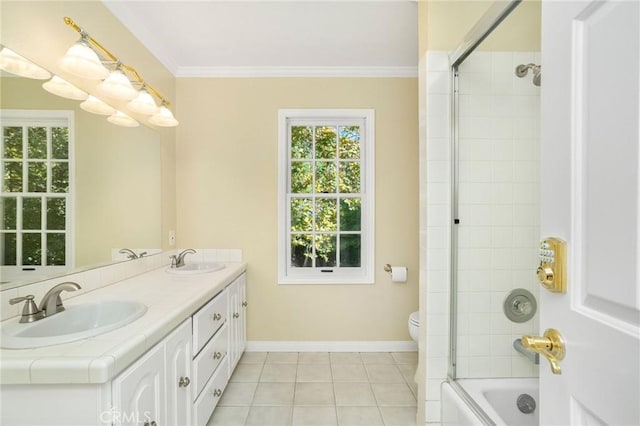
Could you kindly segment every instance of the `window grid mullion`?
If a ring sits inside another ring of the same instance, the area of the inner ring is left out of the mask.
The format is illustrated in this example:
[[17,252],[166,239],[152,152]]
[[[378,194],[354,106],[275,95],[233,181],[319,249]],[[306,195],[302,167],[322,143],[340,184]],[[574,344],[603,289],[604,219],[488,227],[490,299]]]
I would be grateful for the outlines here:
[[317,195],[316,192],[316,173],[317,167],[316,160],[317,162],[316,153],[316,131],[317,127],[313,125],[311,158],[312,164],[312,185],[311,189],[312,201],[312,236],[311,240],[312,250],[312,268],[316,268],[316,246],[317,236],[316,229],[317,231],[316,216]]
[[28,150],[28,126],[23,126],[22,137],[22,192],[26,193],[28,189],[28,160],[27,156]]

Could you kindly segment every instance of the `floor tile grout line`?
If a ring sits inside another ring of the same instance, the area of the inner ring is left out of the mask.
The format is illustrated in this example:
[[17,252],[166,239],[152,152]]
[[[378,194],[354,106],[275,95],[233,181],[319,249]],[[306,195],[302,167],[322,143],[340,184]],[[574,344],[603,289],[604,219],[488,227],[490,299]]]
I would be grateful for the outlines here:
[[[332,407],[335,418],[336,425],[341,426],[338,414],[338,409],[343,406],[338,406],[337,396],[335,388],[336,384],[334,374],[334,365],[341,364],[331,361],[331,352],[329,352],[329,368],[330,382],[321,382],[324,383],[330,383],[333,394],[334,403],[325,405],[300,405],[301,407],[310,406],[317,406]],[[360,365],[363,365],[367,382],[337,382],[347,384],[366,383],[374,398],[376,408],[383,425],[387,425],[383,413],[383,408],[388,406],[381,406],[378,398],[373,390],[373,385],[369,369],[365,368],[372,363],[365,363],[359,352],[360,358]],[[300,352],[296,353],[296,372],[293,383],[293,399],[288,407],[290,411],[288,426],[293,426],[294,419],[295,403],[295,395],[298,388],[299,380]],[[389,407],[403,407],[417,409],[417,399],[414,391],[410,383],[411,378],[406,376],[399,365],[409,365],[414,363],[405,363],[401,364],[393,357],[392,353],[386,353],[390,355],[393,361],[391,364],[395,365],[399,371],[403,379],[403,384],[408,387],[413,397],[416,402],[416,406],[396,405],[389,405]],[[262,383],[260,380],[265,367],[267,358],[269,353],[266,353],[264,361],[261,364],[260,372],[254,393],[250,404],[248,408],[247,416],[244,423],[248,423],[251,408],[256,407],[254,404],[258,386]],[[373,406],[365,405],[346,405],[343,407],[358,407],[363,408]],[[381,386],[392,384],[390,383],[376,383]],[[316,365],[327,365],[324,363],[308,363]],[[317,382],[308,382],[312,384]]]

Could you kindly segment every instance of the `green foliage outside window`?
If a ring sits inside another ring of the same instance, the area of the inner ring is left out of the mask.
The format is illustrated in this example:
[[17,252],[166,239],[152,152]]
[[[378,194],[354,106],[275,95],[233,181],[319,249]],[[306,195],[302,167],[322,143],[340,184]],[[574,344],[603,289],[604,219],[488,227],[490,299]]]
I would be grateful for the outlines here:
[[291,264],[295,267],[361,267],[361,138],[359,126],[324,126],[292,126],[290,144],[291,165],[290,174]]
[[[3,193],[0,211],[0,242],[2,246],[0,264],[5,265],[66,265],[66,237],[67,200],[65,195],[69,192],[69,129],[65,127],[3,126],[2,153],[2,162],[3,170],[1,188]],[[22,247],[20,258],[18,254],[18,238]],[[20,208],[21,215],[17,215]]]

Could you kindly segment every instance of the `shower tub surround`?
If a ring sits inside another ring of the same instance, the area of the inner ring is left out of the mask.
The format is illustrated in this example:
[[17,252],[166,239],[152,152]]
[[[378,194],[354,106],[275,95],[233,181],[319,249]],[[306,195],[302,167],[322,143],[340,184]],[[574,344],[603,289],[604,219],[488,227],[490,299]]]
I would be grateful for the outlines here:
[[[102,424],[99,411],[111,406],[111,380],[119,380],[121,373],[132,371],[130,365],[146,366],[146,359],[166,341],[165,337],[177,328],[188,334],[188,346],[191,347],[191,317],[204,305],[209,306],[212,298],[226,312],[227,291],[221,293],[223,289],[233,287],[228,299],[237,298],[235,291],[244,281],[245,263],[241,262],[241,252],[224,250],[200,250],[187,261],[216,261],[225,263],[225,268],[215,272],[184,277],[166,273],[169,251],[160,255],[112,265],[2,292],[25,294],[47,289],[63,281],[76,281],[84,288],[80,291],[63,293],[62,297],[66,306],[111,300],[137,301],[146,305],[148,309],[145,315],[124,327],[98,336],[69,343],[32,349],[0,350],[0,378],[3,409],[2,420],[17,424],[21,421],[48,423],[36,413],[52,413],[55,407],[50,406],[66,396],[55,395],[74,395],[74,399],[87,401],[65,417],[67,424],[85,424],[95,417],[97,424]],[[225,356],[221,365],[226,379],[237,361]],[[227,333],[236,332],[236,325],[224,323],[219,329]],[[24,410],[25,395],[29,395],[30,406],[34,411]],[[197,399],[194,417],[201,413]],[[3,309],[10,296],[3,294]],[[195,334],[197,322],[202,315],[193,318]],[[194,357],[201,346],[193,344]],[[69,297],[81,291],[82,296]],[[205,330],[198,326],[197,332]]]
[[[516,65],[539,61],[539,54],[526,52],[476,52],[462,64],[459,92],[461,124],[459,128],[460,161],[465,163],[460,175],[460,215],[463,219],[460,229],[459,286],[460,290],[458,356],[458,377],[529,377],[537,375],[537,367],[512,349],[513,340],[522,334],[537,330],[537,318],[524,324],[510,324],[502,311],[502,302],[510,289],[525,288],[537,295],[534,270],[537,260],[537,252],[539,88],[533,85],[530,78],[517,78],[514,72]],[[441,383],[448,378],[449,352],[450,238],[452,218],[451,205],[451,169],[452,155],[450,138],[451,76],[448,52],[431,51],[426,54],[426,140],[421,140],[421,171],[421,212],[421,278],[426,294],[426,361],[425,416],[427,423],[440,423]]]

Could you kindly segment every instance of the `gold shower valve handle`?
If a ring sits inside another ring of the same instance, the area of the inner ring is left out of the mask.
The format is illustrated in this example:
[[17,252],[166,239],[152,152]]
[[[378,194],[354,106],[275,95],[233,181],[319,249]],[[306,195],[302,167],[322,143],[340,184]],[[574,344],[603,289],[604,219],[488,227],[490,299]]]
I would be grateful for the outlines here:
[[521,340],[522,344],[525,348],[540,354],[548,360],[551,366],[551,370],[553,374],[561,374],[560,361],[564,359],[565,355],[565,346],[564,341],[560,333],[554,329],[547,329],[542,337],[538,336],[532,336],[528,335],[522,336]]

